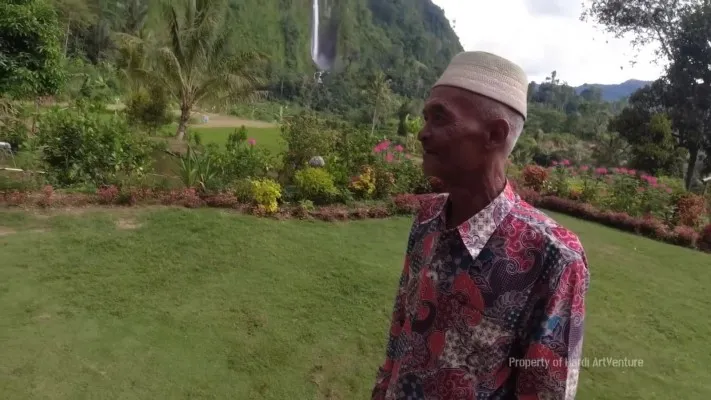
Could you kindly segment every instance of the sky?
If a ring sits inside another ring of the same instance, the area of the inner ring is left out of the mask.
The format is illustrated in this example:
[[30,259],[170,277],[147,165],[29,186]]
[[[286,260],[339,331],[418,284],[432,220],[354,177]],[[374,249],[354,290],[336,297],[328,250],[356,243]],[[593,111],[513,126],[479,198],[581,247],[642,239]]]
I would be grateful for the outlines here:
[[[582,9],[581,0],[432,0],[441,7],[452,24],[465,50],[480,50],[498,54],[520,65],[526,72],[530,80],[540,82],[555,69],[560,80],[574,86],[590,83],[612,84],[624,82],[629,79],[653,80],[661,75],[662,67],[654,63],[653,47],[637,50],[633,49],[628,40],[615,38],[603,32],[600,28],[579,19]],[[629,62],[636,56],[637,63],[633,65]]]

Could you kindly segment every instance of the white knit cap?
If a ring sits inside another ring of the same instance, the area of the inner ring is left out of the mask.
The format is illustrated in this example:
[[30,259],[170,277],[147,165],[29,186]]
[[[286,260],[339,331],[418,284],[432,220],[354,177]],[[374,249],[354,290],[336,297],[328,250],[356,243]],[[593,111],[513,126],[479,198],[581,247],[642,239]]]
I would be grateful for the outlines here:
[[527,115],[527,99],[528,79],[523,69],[509,60],[487,52],[462,52],[455,56],[434,87],[441,86],[454,86],[490,98],[508,106],[520,113],[525,119]]

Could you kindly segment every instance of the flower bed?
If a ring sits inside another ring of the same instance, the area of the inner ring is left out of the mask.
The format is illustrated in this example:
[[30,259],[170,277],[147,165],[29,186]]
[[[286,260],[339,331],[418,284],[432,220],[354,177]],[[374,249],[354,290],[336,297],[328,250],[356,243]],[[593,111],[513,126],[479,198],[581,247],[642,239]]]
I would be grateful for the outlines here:
[[566,160],[544,170],[539,167],[528,166],[521,171],[519,194],[534,206],[562,213],[676,245],[708,251],[711,247],[711,219],[708,213],[709,208],[702,196],[684,191],[680,183],[668,178],[660,178],[627,168],[594,168],[587,166],[574,166]]
[[191,208],[205,207],[231,209],[250,214],[283,218],[317,219],[327,221],[332,221],[374,218],[385,218],[396,215],[412,215],[419,209],[422,199],[430,196],[426,194],[420,195],[407,194],[395,196],[386,201],[372,202],[354,202],[348,205],[342,204],[317,207],[300,204],[283,204],[273,211],[239,198],[233,194],[227,193],[206,194],[190,189],[160,191],[149,188],[141,188],[122,191],[113,186],[101,188],[94,193],[72,193],[53,190],[50,185],[38,192],[28,192],[12,191],[0,193],[0,207],[29,209],[38,208],[82,207],[95,206],[148,206],[153,205],[176,206]]
[[[676,189],[657,178],[630,170],[581,167],[573,167],[564,163],[548,169],[533,166],[524,168],[519,180],[511,180],[522,198],[536,207],[558,212],[672,244],[711,252],[711,225],[708,221],[706,204],[703,197]],[[246,190],[208,194],[194,189],[160,190],[149,188],[120,189],[114,186],[102,187],[94,193],[72,193],[55,190],[50,185],[34,192],[13,190],[0,193],[0,206],[31,208],[105,206],[166,205],[192,208],[205,207],[226,208],[257,215],[285,218],[317,219],[327,221],[339,221],[369,218],[384,218],[395,215],[411,215],[417,212],[427,194],[401,194],[384,196],[379,200],[368,199],[365,195],[363,201],[315,206],[311,199],[286,202],[282,197],[283,189],[275,182],[268,179],[248,181]],[[302,186],[319,195],[329,194],[332,189],[329,185],[314,184],[325,180],[303,177]],[[359,178],[364,182],[368,179],[366,170]]]

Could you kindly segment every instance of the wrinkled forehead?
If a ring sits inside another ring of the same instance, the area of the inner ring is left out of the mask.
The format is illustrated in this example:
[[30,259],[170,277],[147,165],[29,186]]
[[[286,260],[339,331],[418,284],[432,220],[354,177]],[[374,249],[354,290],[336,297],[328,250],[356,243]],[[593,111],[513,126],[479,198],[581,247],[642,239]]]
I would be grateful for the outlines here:
[[432,109],[439,108],[444,109],[450,112],[455,113],[463,112],[470,113],[476,110],[476,101],[479,96],[474,93],[457,87],[449,86],[437,86],[432,89],[425,103],[424,112]]

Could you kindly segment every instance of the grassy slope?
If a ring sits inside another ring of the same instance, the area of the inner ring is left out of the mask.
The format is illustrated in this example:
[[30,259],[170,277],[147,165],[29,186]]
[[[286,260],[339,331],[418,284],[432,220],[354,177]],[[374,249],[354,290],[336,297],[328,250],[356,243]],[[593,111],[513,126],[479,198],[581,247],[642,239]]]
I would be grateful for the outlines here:
[[[279,126],[272,128],[247,128],[248,137],[256,139],[256,145],[267,149],[273,154],[278,154],[284,149],[285,145],[281,138],[281,134]],[[204,144],[212,143],[216,143],[222,146],[226,143],[229,134],[235,131],[235,128],[208,128],[194,127],[192,132],[198,132],[201,136]]]
[[[62,214],[49,217],[6,211],[0,212],[0,253],[0,391],[5,399],[44,398],[61,399],[110,398],[225,398],[256,399],[367,398],[383,349],[395,285],[399,276],[409,219],[330,224],[260,219],[213,210],[178,210],[121,210],[80,215]],[[711,362],[709,298],[704,281],[711,257],[558,215],[559,221],[579,233],[588,252],[592,274],[585,356],[644,359],[642,369],[587,368],[581,376],[580,399],[610,398],[625,399],[709,398],[711,391],[704,369]]]

